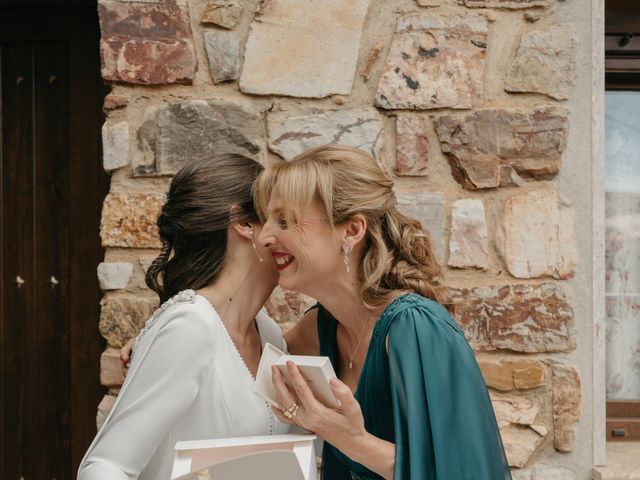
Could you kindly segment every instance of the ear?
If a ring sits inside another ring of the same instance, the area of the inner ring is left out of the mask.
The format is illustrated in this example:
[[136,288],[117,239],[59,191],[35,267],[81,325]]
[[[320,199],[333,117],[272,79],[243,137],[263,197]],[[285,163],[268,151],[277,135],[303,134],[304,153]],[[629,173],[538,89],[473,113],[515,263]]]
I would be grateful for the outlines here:
[[343,245],[348,245],[352,251],[364,238],[367,228],[367,221],[363,214],[356,214],[350,218],[350,219],[343,223],[344,230],[343,237]]
[[236,232],[239,235],[247,239],[251,239],[253,235],[253,227],[249,222],[241,224],[237,223],[236,223],[231,226]]

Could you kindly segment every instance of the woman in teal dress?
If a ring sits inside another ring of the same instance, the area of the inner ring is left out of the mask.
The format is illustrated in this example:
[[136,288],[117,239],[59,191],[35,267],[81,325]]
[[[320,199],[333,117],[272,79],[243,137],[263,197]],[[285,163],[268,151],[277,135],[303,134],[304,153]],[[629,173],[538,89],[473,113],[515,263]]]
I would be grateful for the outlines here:
[[395,478],[399,479],[502,480],[511,478],[490,398],[473,353],[464,336],[446,308],[440,280],[441,273],[431,248],[429,238],[419,222],[398,212],[392,181],[370,155],[355,149],[332,145],[310,150],[292,161],[270,165],[256,183],[255,198],[265,224],[258,240],[269,248],[279,267],[279,285],[314,297],[319,301],[286,336],[291,352],[328,355],[339,378],[330,383],[341,407],[329,409],[316,400],[294,364],[288,364],[292,385],[288,389],[277,369],[273,372],[280,408],[275,410],[280,419],[314,432],[325,440],[323,455],[323,480]]

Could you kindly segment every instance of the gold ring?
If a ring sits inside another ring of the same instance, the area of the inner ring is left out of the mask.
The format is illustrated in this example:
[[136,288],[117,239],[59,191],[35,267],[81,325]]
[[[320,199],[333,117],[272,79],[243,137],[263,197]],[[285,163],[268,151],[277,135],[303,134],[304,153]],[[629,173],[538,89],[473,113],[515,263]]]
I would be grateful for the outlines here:
[[299,407],[299,405],[298,404],[294,402],[291,406],[284,411],[283,414],[285,417],[290,419],[295,417],[297,415],[297,411]]

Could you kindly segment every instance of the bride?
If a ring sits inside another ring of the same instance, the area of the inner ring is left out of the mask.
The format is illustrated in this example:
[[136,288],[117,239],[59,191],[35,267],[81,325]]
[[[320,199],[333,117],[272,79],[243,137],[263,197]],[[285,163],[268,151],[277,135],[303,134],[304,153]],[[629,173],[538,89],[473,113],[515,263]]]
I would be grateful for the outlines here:
[[176,441],[226,437],[287,433],[289,427],[277,419],[268,404],[252,393],[255,375],[263,346],[267,341],[282,350],[286,349],[279,326],[261,310],[278,281],[276,265],[268,250],[256,244],[255,240],[261,229],[251,196],[252,183],[263,169],[257,162],[239,155],[229,154],[193,162],[181,169],[173,179],[158,221],[162,250],[148,270],[146,280],[149,287],[159,294],[162,305],[147,322],[136,342],[129,372],[114,407],[85,455],[78,472],[78,480],[151,479],[170,479]]

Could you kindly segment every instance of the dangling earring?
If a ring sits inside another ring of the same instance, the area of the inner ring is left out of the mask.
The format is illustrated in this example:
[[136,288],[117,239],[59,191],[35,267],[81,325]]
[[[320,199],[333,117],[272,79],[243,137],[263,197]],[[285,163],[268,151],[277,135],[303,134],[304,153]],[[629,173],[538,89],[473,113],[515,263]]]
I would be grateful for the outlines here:
[[346,269],[347,274],[348,273],[350,272],[349,263],[349,257],[350,247],[347,243],[343,244],[343,250],[344,256],[343,258]]
[[263,258],[260,255],[258,251],[256,246],[254,236],[254,232],[252,228],[250,231],[250,232],[252,244],[254,250],[259,259],[260,262],[263,262]]

